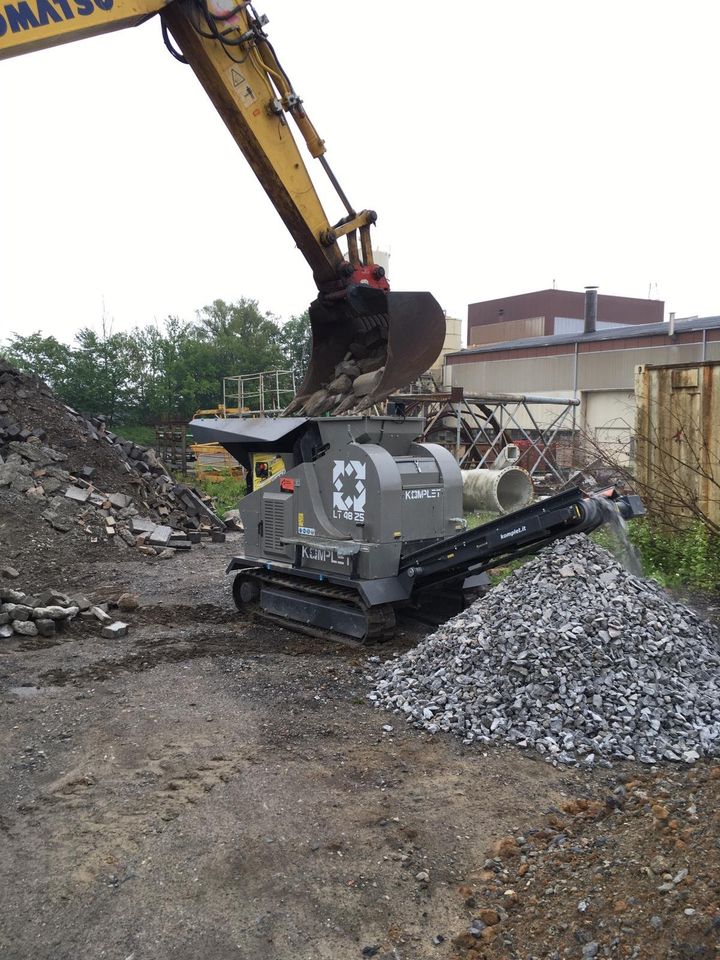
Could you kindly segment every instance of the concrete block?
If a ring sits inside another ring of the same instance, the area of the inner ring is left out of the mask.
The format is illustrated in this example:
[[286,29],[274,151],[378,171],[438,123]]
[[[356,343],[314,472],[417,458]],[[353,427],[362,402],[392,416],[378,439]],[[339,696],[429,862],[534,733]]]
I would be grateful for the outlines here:
[[53,477],[48,477],[43,480],[43,488],[46,495],[51,495],[57,492],[62,487],[62,481]]
[[122,493],[113,493],[108,495],[107,499],[115,508],[120,509],[127,507],[132,502],[132,498]]
[[28,621],[32,616],[33,608],[27,605],[11,603],[6,603],[3,608],[3,612],[7,613],[12,621]]
[[43,619],[62,620],[67,617],[70,609],[74,609],[77,614],[77,608],[68,608],[58,605],[51,605],[49,606],[43,606],[34,608],[32,612],[32,617],[36,620]]
[[128,631],[128,624],[118,621],[112,623],[103,627],[101,633],[102,637],[113,639],[114,638],[119,638],[127,635]]
[[130,529],[134,534],[151,533],[156,528],[157,524],[153,521],[145,518],[137,517],[132,517],[130,521]]
[[148,540],[150,544],[161,546],[166,546],[174,532],[172,528],[168,526],[160,525],[154,528],[149,537]]
[[109,624],[112,619],[106,612],[96,605],[91,607],[90,611],[97,620],[104,624]]
[[53,589],[49,589],[42,592],[39,596],[37,605],[42,606],[47,606],[51,604],[62,606],[68,606],[70,603],[70,598],[65,594]]
[[74,485],[69,485],[65,492],[65,497],[78,502],[86,502],[90,497],[90,489],[83,489]]
[[5,602],[20,603],[26,599],[26,593],[7,587],[0,587],[0,601]]

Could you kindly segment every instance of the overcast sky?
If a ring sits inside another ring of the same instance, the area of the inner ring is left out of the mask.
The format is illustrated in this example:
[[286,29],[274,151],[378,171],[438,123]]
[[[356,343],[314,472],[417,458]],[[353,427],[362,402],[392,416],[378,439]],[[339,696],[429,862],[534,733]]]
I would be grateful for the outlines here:
[[[377,210],[376,246],[391,250],[390,279],[395,290],[430,289],[450,315],[466,317],[467,302],[551,287],[574,289],[596,283],[605,294],[661,298],[679,316],[720,314],[717,48],[720,19],[718,0],[494,0],[449,4],[419,0],[258,0],[258,9],[270,17],[268,33],[328,148],[328,158],[354,205]],[[143,26],[0,62],[0,336],[39,330],[69,341],[80,326],[99,324],[104,311],[119,330],[175,314],[190,319],[196,309],[217,298],[251,297],[283,319],[306,308],[315,293],[309,269],[195,77],[166,52],[156,17]],[[332,201],[327,212],[332,222],[344,212]],[[317,162],[307,159],[317,181],[323,174]]]

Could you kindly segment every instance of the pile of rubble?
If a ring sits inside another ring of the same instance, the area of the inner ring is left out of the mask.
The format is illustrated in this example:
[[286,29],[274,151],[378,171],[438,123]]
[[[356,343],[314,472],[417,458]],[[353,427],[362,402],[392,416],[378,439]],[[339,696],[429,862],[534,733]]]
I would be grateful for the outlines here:
[[[179,549],[188,549],[204,534],[222,540],[225,524],[210,507],[209,500],[186,485],[176,483],[151,449],[121,438],[107,428],[103,417],[88,419],[58,400],[48,386],[34,376],[21,373],[0,360],[0,494],[18,495],[35,506],[38,516],[60,534],[81,530],[90,542],[113,542],[128,547],[137,547],[145,554],[169,556]],[[18,513],[17,502],[6,503],[6,511]]]
[[[121,621],[114,621],[108,610],[108,604],[94,605],[83,595],[71,597],[57,590],[49,589],[34,595],[3,585],[0,589],[0,640],[6,640],[15,636],[52,638],[76,618],[100,623],[102,637],[115,638],[127,635],[129,625]],[[13,568],[5,567],[0,573],[14,577],[18,574]]]
[[331,411],[335,414],[342,414],[354,409],[358,413],[372,404],[369,398],[381,380],[384,372],[387,355],[387,329],[375,327],[370,330],[359,334],[356,341],[350,344],[343,360],[335,367],[334,378],[306,399],[298,398],[284,412],[307,416],[317,416]]
[[441,627],[416,648],[375,668],[371,700],[432,732],[451,731],[468,743],[498,740],[537,750],[553,763],[608,765],[612,758],[653,763],[660,760],[692,762],[700,757],[720,754],[720,642],[710,627],[685,606],[670,599],[659,586],[629,573],[607,552],[582,535],[560,541],[516,571],[482,599]]

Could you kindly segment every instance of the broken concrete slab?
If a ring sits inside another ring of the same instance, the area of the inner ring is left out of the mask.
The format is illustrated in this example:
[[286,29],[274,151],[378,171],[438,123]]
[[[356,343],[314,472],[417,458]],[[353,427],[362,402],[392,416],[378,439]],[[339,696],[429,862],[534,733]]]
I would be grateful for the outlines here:
[[168,526],[160,525],[154,528],[150,534],[148,541],[151,544],[161,546],[167,545],[174,532],[172,528]]
[[42,592],[38,597],[38,602],[35,606],[46,606],[52,603],[64,607],[68,606],[70,603],[70,598],[65,594],[59,591],[53,589],[49,589]]
[[27,595],[23,592],[7,587],[0,587],[0,601],[4,602],[19,603],[25,600]]
[[24,621],[31,618],[33,608],[24,604],[6,603],[3,607],[3,612],[7,613],[12,621]]
[[138,517],[132,517],[129,524],[131,532],[135,534],[150,533],[155,529],[157,525],[155,522],[146,518]]
[[56,529],[61,532],[68,532],[73,526],[77,517],[75,501],[66,499],[63,497],[57,496],[52,499],[48,507],[42,514],[43,519],[45,519]]
[[175,494],[180,501],[184,504],[189,513],[194,513],[207,519],[211,525],[220,529],[224,529],[225,525],[222,519],[189,487],[182,485],[175,486]]
[[78,607],[65,607],[57,605],[37,607],[31,612],[34,619],[44,619],[61,620],[73,617],[78,613]]
[[104,624],[110,623],[112,619],[106,612],[97,605],[90,607],[90,613],[99,621]]
[[91,492],[89,489],[84,489],[74,485],[69,485],[64,494],[66,498],[80,502],[85,502],[90,498]]
[[103,627],[101,633],[102,637],[112,639],[127,636],[129,625],[120,621],[116,621]]
[[107,500],[111,503],[114,508],[121,509],[127,507],[131,504],[133,498],[121,493],[112,493],[107,496]]
[[25,493],[35,487],[35,483],[31,477],[19,472],[12,481],[11,485],[11,489],[20,493]]
[[43,488],[46,495],[51,495],[57,492],[62,487],[62,480],[49,476],[43,480]]

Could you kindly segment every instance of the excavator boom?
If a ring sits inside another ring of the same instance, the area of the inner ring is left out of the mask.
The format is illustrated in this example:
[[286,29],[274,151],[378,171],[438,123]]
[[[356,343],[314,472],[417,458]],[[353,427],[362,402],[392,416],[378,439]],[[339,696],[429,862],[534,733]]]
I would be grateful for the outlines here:
[[[177,59],[191,66],[312,270],[319,296],[310,307],[313,346],[308,373],[291,408],[315,415],[368,407],[411,382],[433,363],[441,350],[445,331],[444,313],[428,293],[391,293],[382,267],[374,263],[369,232],[377,217],[373,210],[355,210],[327,162],[325,144],[309,118],[264,29],[268,19],[258,14],[249,0],[89,0],[13,0],[0,7],[0,59],[86,37],[132,26],[159,12],[166,45]],[[291,117],[311,156],[320,162],[345,212],[334,224],[329,221],[289,125]]]

